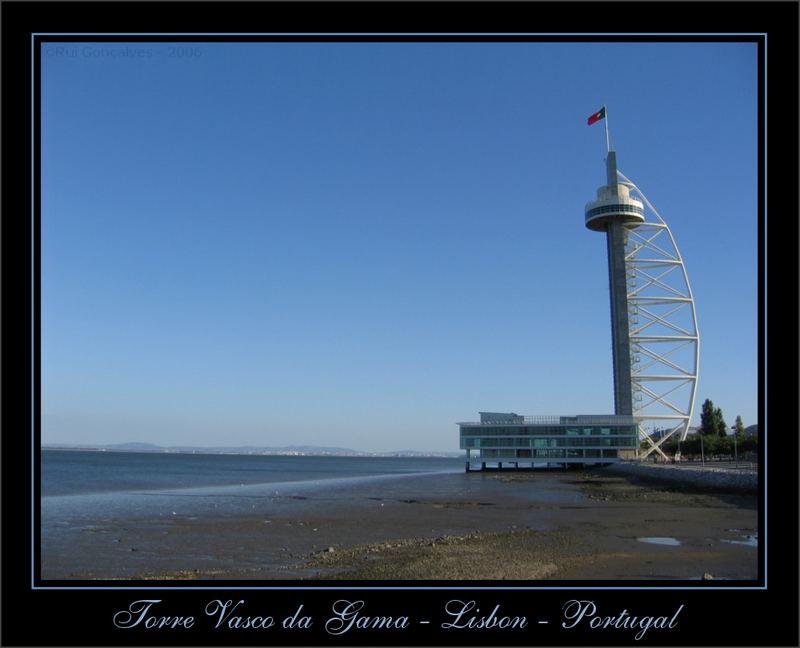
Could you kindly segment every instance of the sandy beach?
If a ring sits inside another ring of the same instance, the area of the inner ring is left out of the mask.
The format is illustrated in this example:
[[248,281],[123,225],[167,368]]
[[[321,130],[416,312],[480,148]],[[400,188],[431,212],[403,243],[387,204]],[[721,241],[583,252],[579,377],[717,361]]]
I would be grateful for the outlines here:
[[[104,515],[88,512],[82,524],[58,532],[44,524],[42,542],[42,579],[224,580],[507,580],[589,580],[756,579],[758,575],[758,515],[756,494],[712,492],[595,469],[574,471],[434,474],[377,479],[365,485],[339,484],[323,490],[287,486],[267,491],[254,488],[232,494],[160,494],[163,510],[155,515],[127,515],[117,508]],[[225,505],[235,497],[236,507]]]

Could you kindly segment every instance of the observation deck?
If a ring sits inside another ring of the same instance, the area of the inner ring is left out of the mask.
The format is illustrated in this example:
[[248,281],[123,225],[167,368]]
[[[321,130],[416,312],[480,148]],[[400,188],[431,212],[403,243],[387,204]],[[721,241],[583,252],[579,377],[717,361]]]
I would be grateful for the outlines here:
[[595,231],[608,231],[609,224],[616,222],[623,224],[639,224],[645,222],[644,206],[642,202],[632,197],[628,186],[617,182],[616,152],[609,150],[607,160],[607,184],[597,189],[597,199],[585,205],[585,224],[588,229]]
[[645,222],[644,207],[642,202],[630,196],[630,191],[627,186],[616,183],[598,188],[597,199],[586,204],[585,209],[585,224],[588,229],[595,231],[606,231],[609,223],[613,221],[622,222],[626,224],[637,224]]

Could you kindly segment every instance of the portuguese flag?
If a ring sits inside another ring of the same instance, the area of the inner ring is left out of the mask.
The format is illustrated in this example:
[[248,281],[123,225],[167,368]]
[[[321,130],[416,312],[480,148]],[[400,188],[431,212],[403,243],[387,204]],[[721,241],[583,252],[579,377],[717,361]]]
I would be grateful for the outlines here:
[[605,106],[598,111],[590,116],[587,121],[587,125],[591,125],[600,120],[605,118],[606,114]]

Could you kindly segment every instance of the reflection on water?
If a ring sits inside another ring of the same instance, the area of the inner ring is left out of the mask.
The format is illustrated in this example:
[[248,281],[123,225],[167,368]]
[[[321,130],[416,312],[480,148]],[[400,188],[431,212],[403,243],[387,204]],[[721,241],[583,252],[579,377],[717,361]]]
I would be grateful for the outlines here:
[[681,545],[680,541],[674,538],[670,537],[638,537],[637,540],[645,543],[662,545],[667,546],[679,546]]
[[758,546],[758,534],[754,535],[748,535],[742,536],[743,540],[722,539],[722,542],[733,544],[738,544],[750,547],[757,548]]

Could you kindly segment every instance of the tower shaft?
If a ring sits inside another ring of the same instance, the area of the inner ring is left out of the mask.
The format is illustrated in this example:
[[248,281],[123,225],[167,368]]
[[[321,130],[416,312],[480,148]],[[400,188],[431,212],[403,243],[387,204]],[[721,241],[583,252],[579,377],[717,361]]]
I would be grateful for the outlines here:
[[624,223],[617,221],[608,223],[607,241],[612,333],[615,415],[632,415],[633,411],[631,370],[631,361],[629,327],[627,285],[625,256],[626,232]]
[[586,206],[586,226],[595,231],[606,231],[607,239],[611,317],[615,415],[633,415],[632,365],[629,320],[626,254],[626,246],[629,228],[644,222],[643,204],[630,196],[628,187],[618,182],[615,151],[608,151],[606,163],[607,169],[607,184],[599,189],[597,199]]
[[[607,222],[607,239],[612,335],[615,415],[632,415],[632,396],[631,363],[628,312],[627,283],[625,257],[626,231],[623,220],[614,219]],[[614,189],[614,193],[618,195],[616,156],[615,151],[609,151],[607,157],[607,186]]]

